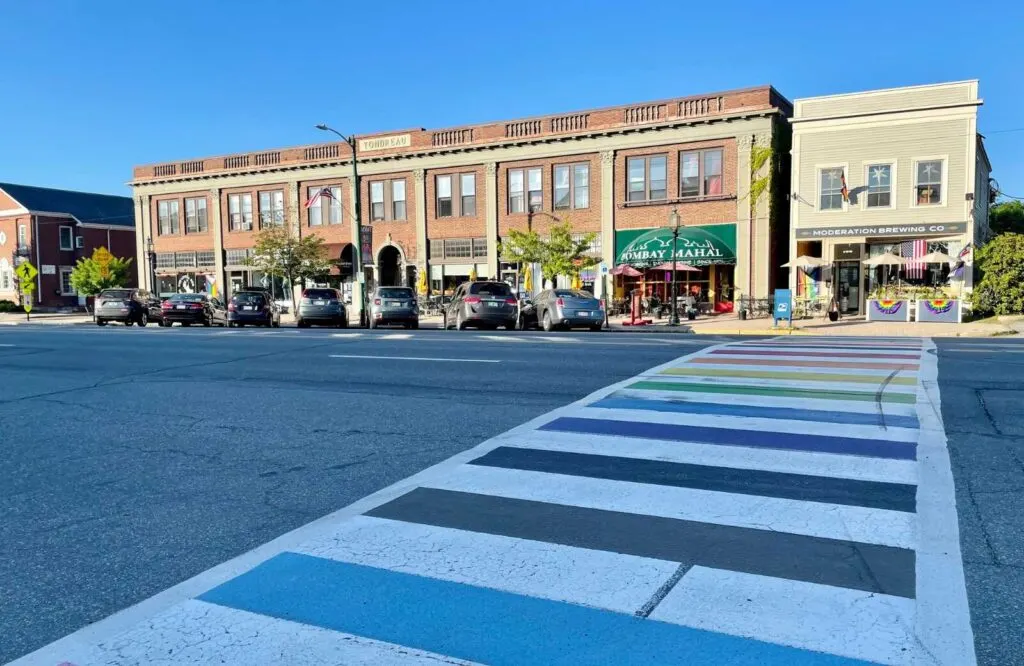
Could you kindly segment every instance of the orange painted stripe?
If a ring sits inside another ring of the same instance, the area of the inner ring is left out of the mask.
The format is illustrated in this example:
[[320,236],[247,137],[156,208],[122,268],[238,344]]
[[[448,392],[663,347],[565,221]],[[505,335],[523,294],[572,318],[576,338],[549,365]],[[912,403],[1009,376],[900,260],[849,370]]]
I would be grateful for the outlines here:
[[737,358],[720,358],[702,358],[692,359],[689,363],[700,364],[733,365],[775,366],[821,368],[865,369],[878,370],[919,370],[919,364],[913,363],[852,362],[845,362],[809,360],[757,359]]

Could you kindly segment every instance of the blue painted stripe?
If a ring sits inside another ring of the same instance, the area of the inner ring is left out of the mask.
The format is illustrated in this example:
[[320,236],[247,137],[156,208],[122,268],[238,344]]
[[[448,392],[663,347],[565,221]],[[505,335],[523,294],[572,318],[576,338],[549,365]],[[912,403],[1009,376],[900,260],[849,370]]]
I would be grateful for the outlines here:
[[757,664],[765,666],[851,666],[865,662],[565,603],[286,552],[202,595],[203,601],[481,663],[574,665],[585,664]]
[[867,425],[910,428],[916,429],[920,426],[917,417],[908,415],[885,415],[884,419],[877,413],[864,413],[756,406],[736,404],[695,402],[675,400],[659,400],[625,397],[608,397],[588,405],[588,407],[617,409],[627,409],[663,412],[748,417],[858,425]]
[[916,445],[909,442],[763,431],[707,427],[701,426],[568,417],[560,417],[540,427],[539,430],[629,437],[722,445],[846,454],[892,459],[916,460]]

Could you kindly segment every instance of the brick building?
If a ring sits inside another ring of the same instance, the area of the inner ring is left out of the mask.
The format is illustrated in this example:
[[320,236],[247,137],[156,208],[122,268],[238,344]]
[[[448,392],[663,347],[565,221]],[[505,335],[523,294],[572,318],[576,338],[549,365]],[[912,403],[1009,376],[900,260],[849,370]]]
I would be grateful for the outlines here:
[[[136,259],[136,233],[132,198],[4,183],[0,183],[0,300],[19,301],[14,266],[23,261],[30,261],[38,270],[36,289],[32,296],[34,305],[43,310],[77,306],[84,303],[70,286],[69,276],[78,259],[90,256],[97,247],[106,247],[115,257]],[[135,286],[135,272],[129,275],[130,286]]]
[[[548,230],[558,219],[569,222],[576,233],[596,232],[592,250],[611,267],[664,251],[663,229],[676,209],[682,221],[679,257],[701,267],[691,278],[714,300],[727,303],[740,293],[764,296],[777,285],[776,267],[785,262],[788,241],[787,208],[780,199],[787,192],[790,102],[768,86],[691,97],[439,130],[409,129],[357,137],[365,271],[367,284],[414,284],[419,271],[426,271],[432,291],[448,290],[475,270],[477,275],[512,280],[517,268],[501,263],[497,245],[510,229]],[[360,242],[352,226],[353,188],[349,145],[339,142],[136,167],[132,182],[139,227],[137,251],[151,258],[139,267],[139,279],[159,293],[224,284],[228,292],[250,283],[273,284],[244,265],[256,233],[262,228],[285,225],[292,233],[321,235],[339,268],[332,280],[351,286],[353,247]],[[772,187],[750,212],[751,146],[773,146],[777,158],[753,178],[772,175]],[[648,272],[644,287],[664,290],[665,273]],[[304,205],[321,188],[330,188],[335,197],[321,197],[313,208]],[[636,285],[618,280],[614,286],[620,295]],[[600,293],[594,272],[583,276]]]

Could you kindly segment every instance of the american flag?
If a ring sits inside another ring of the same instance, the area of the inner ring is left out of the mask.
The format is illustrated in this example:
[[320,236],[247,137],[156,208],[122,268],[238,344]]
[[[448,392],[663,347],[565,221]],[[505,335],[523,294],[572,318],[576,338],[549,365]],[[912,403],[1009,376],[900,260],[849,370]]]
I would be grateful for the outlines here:
[[309,208],[316,205],[322,196],[334,201],[336,199],[330,189],[325,187],[321,189],[305,203],[305,208]]
[[924,262],[920,261],[920,257],[924,256],[927,252],[927,241],[923,240],[912,240],[910,241],[904,241],[901,245],[900,251],[901,256],[908,261],[904,266],[904,270],[907,277],[913,279],[923,279],[926,266]]

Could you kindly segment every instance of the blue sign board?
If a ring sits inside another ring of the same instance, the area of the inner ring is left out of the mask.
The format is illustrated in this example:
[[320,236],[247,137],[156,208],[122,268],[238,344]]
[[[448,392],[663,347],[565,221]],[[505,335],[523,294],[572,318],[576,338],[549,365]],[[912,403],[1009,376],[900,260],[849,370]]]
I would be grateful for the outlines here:
[[792,303],[791,290],[787,289],[775,289],[773,317],[777,326],[779,321],[785,318],[790,326],[792,323]]

